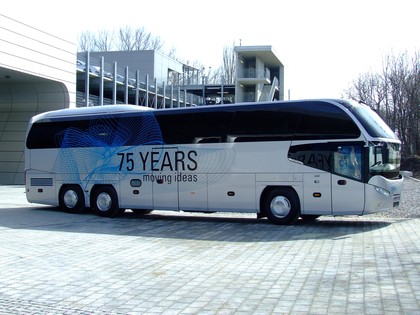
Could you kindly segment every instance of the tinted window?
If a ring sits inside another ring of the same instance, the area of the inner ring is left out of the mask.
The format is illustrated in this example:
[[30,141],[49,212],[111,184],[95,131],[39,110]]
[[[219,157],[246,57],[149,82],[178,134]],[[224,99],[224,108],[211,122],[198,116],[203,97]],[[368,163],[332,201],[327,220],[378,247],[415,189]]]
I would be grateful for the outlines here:
[[79,147],[105,147],[114,145],[114,142],[119,143],[120,136],[116,135],[117,123],[115,119],[93,119],[89,120],[75,121],[65,122],[66,128],[61,132],[55,135],[57,145],[62,148]]
[[360,136],[360,131],[357,126],[346,113],[339,108],[331,104],[319,102],[306,102],[299,106],[302,114],[295,135],[295,139],[329,139],[352,138],[356,138]]
[[349,108],[366,130],[370,136],[375,137],[379,137],[398,140],[398,138],[395,134],[390,128],[382,119],[379,115],[367,106],[365,105],[352,102],[351,104],[355,106],[349,106]]
[[[89,129],[89,120],[70,121],[38,122],[33,124],[29,133],[26,144],[29,149],[46,148],[56,148],[61,147],[63,143],[67,146],[71,138],[77,139],[84,131]],[[69,131],[69,134],[67,135],[66,131]],[[70,134],[74,135],[73,138]]]
[[90,119],[80,120],[80,117],[73,117],[52,122],[35,122],[28,136],[27,144],[28,148],[82,147],[137,145],[161,143],[172,144],[209,143],[232,141],[238,142],[257,141],[275,141],[299,139],[325,139],[356,138],[360,135],[360,131],[346,113],[339,108],[329,103],[313,101],[314,102],[302,102],[254,104],[240,106],[222,106],[218,108],[197,108],[181,110],[165,110],[101,117],[94,116]]
[[46,148],[52,148],[56,146],[52,138],[49,133],[56,133],[55,129],[58,127],[50,123],[50,128],[43,128],[47,124],[40,123],[36,123],[31,126],[31,129],[26,140],[26,147],[30,149],[41,148],[45,147]]
[[166,115],[162,112],[155,114],[155,116],[159,124],[162,134],[163,142],[167,144],[179,144],[194,143],[195,138],[193,134],[192,129],[193,113],[183,113],[180,111],[176,113],[169,113],[169,110]]
[[136,145],[162,143],[162,135],[153,114],[147,114],[141,115],[124,115],[119,118],[105,117],[96,117],[91,119],[79,120],[62,120],[51,122],[37,122],[33,124],[27,139],[27,146],[29,149],[46,148],[93,147],[119,146],[126,145]]
[[145,112],[140,115],[136,114],[126,115],[123,116],[118,119],[117,136],[120,136],[119,142],[122,145],[136,145],[159,144],[163,142],[161,130],[155,117],[152,112]]
[[162,133],[164,143],[169,144],[209,143],[225,142],[227,134],[230,128],[232,120],[234,116],[234,112],[226,111],[191,110],[186,112],[182,111],[172,111],[160,112],[156,114],[156,118],[159,123]]
[[238,112],[235,117],[234,123],[230,132],[233,135],[238,137],[238,141],[242,141],[241,138],[248,139],[252,142],[252,137],[269,140],[270,138],[274,140],[287,139],[292,139],[295,131],[300,114],[295,109],[289,108],[267,108],[262,105],[260,107],[256,106],[249,110]]
[[290,159],[302,162],[304,165],[343,176],[358,180],[362,180],[363,173],[362,154],[363,143],[353,143],[333,143],[315,144],[299,145],[290,147],[288,155]]
[[195,137],[194,142],[197,143],[211,143],[224,142],[226,141],[226,137],[230,129],[234,115],[234,112],[222,111],[216,112],[198,112],[194,114],[193,121],[192,131]]

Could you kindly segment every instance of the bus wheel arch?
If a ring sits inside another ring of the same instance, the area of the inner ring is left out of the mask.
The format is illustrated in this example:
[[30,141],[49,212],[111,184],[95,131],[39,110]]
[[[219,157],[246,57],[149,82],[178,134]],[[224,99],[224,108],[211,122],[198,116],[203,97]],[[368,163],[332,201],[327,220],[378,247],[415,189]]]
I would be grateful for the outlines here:
[[92,188],[91,197],[91,206],[96,214],[100,216],[107,217],[114,217],[122,213],[121,209],[119,207],[118,195],[115,189],[112,185],[97,185]]
[[272,186],[266,188],[263,192],[261,196],[260,203],[260,208],[261,216],[266,216],[271,223],[279,225],[293,224],[298,220],[301,211],[300,206],[300,201],[298,195],[295,190],[291,187],[279,186]]
[[69,213],[82,213],[85,209],[85,198],[83,190],[78,184],[65,184],[60,188],[59,195],[59,208]]

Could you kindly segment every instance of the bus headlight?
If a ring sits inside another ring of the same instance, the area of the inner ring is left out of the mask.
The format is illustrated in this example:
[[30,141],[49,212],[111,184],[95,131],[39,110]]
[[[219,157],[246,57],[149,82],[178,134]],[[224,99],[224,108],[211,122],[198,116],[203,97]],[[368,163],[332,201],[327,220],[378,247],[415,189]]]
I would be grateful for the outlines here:
[[379,193],[384,195],[388,197],[391,197],[391,192],[390,192],[387,190],[383,188],[375,186],[375,190]]

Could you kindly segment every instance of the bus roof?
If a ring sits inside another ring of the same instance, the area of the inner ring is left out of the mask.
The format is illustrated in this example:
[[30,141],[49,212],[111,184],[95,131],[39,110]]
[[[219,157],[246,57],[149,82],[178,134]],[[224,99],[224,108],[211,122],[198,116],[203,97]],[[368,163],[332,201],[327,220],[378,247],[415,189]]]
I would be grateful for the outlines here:
[[31,121],[32,123],[41,120],[48,120],[54,118],[72,117],[76,116],[99,115],[121,113],[139,112],[146,111],[152,111],[153,109],[145,106],[127,105],[123,105],[109,105],[89,107],[73,108],[69,108],[52,111],[47,112],[39,114],[33,117]]
[[119,114],[152,111],[156,113],[169,112],[167,113],[202,111],[234,111],[237,109],[252,108],[260,106],[274,107],[280,105],[288,105],[310,103],[318,102],[344,106],[351,111],[351,108],[358,105],[363,106],[367,106],[353,101],[342,99],[307,99],[303,100],[280,101],[272,102],[256,102],[238,103],[219,105],[209,105],[197,107],[182,107],[174,108],[154,109],[149,107],[133,105],[110,105],[65,109],[58,110],[42,113],[35,116],[31,119],[31,124],[40,120],[49,121],[50,119],[71,117],[114,114]]

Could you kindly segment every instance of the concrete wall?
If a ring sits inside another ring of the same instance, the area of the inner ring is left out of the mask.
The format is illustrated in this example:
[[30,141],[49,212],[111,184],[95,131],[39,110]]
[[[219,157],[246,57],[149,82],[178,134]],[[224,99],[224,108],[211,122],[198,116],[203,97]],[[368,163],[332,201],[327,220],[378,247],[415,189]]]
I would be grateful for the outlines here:
[[75,106],[76,92],[76,48],[75,44],[24,23],[16,19],[0,14],[0,72],[0,184],[24,184],[24,143],[27,125],[30,118],[39,113],[51,110]]

